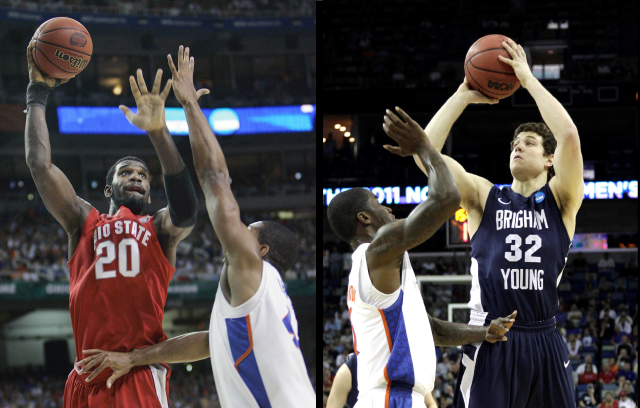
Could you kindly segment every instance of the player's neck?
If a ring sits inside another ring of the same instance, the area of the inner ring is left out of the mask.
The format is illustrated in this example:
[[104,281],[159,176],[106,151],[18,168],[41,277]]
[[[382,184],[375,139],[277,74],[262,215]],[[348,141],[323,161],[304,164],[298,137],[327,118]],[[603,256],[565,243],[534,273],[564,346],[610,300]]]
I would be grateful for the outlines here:
[[528,197],[541,188],[545,185],[547,180],[547,176],[546,172],[541,173],[541,174],[534,178],[522,181],[514,178],[511,187],[512,191],[516,192],[524,197]]

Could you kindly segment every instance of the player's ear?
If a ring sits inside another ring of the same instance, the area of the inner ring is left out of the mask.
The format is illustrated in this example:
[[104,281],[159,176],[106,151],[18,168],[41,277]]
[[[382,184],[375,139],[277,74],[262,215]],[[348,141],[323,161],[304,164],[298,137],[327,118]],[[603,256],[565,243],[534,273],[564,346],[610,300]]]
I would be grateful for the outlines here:
[[260,245],[260,255],[262,258],[266,256],[268,254],[269,250],[269,246],[267,245]]
[[110,185],[106,185],[104,191],[104,193],[105,197],[110,198],[111,198],[112,194],[112,186]]
[[368,225],[372,223],[371,217],[365,212],[359,212],[357,215],[358,222],[359,221],[363,223],[363,224]]
[[549,165],[548,166],[549,169],[553,164],[554,154],[553,153],[546,157],[546,160],[545,165]]

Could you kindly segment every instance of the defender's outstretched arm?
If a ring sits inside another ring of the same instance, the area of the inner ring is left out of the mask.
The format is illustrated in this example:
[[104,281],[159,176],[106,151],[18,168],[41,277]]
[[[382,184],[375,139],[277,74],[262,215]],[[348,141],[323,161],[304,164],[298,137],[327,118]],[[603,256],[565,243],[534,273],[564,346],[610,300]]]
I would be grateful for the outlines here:
[[189,57],[189,48],[180,47],[178,57],[178,70],[174,65],[171,56],[167,56],[173,77],[173,87],[176,97],[184,108],[189,128],[189,136],[193,153],[195,170],[206,199],[207,210],[217,236],[221,243],[228,262],[228,279],[232,297],[231,302],[232,306],[240,305],[253,296],[260,285],[263,264],[257,239],[241,221],[239,208],[230,187],[229,174],[221,148],[207,120],[197,102],[197,93],[193,84],[193,73],[194,59]]

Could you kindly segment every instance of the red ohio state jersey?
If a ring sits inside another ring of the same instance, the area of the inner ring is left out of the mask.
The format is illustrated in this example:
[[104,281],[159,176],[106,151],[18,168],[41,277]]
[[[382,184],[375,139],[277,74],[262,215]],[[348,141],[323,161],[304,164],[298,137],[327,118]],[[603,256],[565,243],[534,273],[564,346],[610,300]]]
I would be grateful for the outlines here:
[[[153,345],[167,339],[162,327],[163,317],[169,282],[175,270],[166,257],[159,243],[153,224],[153,216],[136,216],[126,207],[122,206],[113,216],[101,214],[93,207],[83,227],[82,234],[75,251],[68,263],[70,276],[70,310],[78,361],[86,357],[81,351],[91,349],[124,352]],[[112,375],[112,369],[106,369],[90,383],[105,381]]]

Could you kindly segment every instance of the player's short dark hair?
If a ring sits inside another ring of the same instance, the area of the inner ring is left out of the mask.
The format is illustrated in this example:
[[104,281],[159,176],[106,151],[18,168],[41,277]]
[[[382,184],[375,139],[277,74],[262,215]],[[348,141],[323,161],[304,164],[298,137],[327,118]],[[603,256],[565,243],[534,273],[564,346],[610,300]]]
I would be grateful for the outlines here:
[[147,172],[148,172],[148,168],[145,162],[141,159],[137,157],[133,156],[127,156],[120,159],[113,164],[108,173],[106,179],[106,185],[112,185],[113,179],[117,165],[122,162],[125,161],[137,161],[141,163],[144,167]]
[[298,256],[298,244],[297,239],[294,233],[286,227],[276,222],[270,221],[262,221],[263,227],[258,229],[258,240],[260,244],[269,245],[269,250],[265,258],[266,261],[270,263],[282,274],[291,268]]
[[330,201],[327,212],[327,216],[332,229],[340,238],[349,243],[355,238],[358,223],[357,216],[359,212],[365,211],[370,209],[369,201],[370,197],[368,190],[361,188],[353,188],[342,192],[337,195]]
[[[551,131],[544,122],[537,123],[531,122],[522,124],[515,130],[513,138],[511,142],[511,152],[514,148],[514,142],[516,137],[523,132],[533,132],[542,137],[542,141],[545,157],[554,153],[557,146],[557,142]],[[547,182],[556,174],[553,166],[548,169]]]

